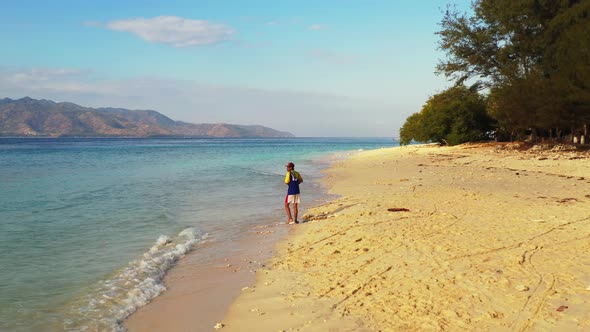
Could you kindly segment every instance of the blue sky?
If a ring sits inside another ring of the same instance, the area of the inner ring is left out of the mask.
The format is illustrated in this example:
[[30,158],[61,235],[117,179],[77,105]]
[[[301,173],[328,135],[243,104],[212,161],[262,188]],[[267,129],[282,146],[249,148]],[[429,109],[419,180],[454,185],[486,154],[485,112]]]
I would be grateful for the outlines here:
[[[390,0],[378,1],[317,0],[313,1],[243,1],[239,0],[191,1],[84,1],[23,1],[2,0],[0,15],[0,97],[19,98],[24,96],[72,102],[91,107],[110,106],[137,109],[154,109],[174,119],[190,122],[260,124],[291,132],[299,136],[396,136],[406,117],[419,110],[428,97],[450,85],[444,78],[435,76],[434,67],[442,54],[436,50],[436,32],[444,9],[449,1],[427,0],[416,2]],[[469,0],[451,2],[467,10]]]

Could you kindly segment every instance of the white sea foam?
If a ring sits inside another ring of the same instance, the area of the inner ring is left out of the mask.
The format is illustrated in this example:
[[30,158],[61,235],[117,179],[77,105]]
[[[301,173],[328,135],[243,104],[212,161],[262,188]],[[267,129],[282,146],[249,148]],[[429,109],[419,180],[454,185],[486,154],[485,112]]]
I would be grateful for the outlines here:
[[201,235],[193,228],[187,228],[179,233],[174,239],[161,235],[153,246],[138,259],[131,262],[122,270],[106,280],[101,281],[97,287],[96,291],[91,292],[86,304],[79,306],[74,319],[68,319],[64,324],[64,328],[69,331],[104,330],[121,331],[125,330],[121,324],[124,319],[162,293],[166,288],[162,281],[168,269],[181,257],[191,250],[195,244],[207,238],[207,234]]

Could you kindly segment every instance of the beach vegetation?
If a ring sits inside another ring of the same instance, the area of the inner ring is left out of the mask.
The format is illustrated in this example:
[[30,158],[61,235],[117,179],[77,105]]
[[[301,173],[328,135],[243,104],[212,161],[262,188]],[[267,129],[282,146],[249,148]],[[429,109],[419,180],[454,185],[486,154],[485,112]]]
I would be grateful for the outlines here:
[[[447,56],[436,66],[436,72],[446,77],[458,86],[467,85],[482,92],[486,97],[488,112],[495,121],[494,137],[499,140],[529,139],[535,141],[542,139],[588,141],[588,125],[590,121],[590,32],[590,1],[582,0],[556,1],[542,0],[477,0],[472,3],[472,13],[461,13],[454,7],[448,6],[441,23],[439,47]],[[430,128],[449,128],[448,119],[455,116],[450,114],[432,119],[436,123],[429,123]],[[408,126],[404,125],[404,137],[408,137],[408,132],[416,132],[419,122],[410,116]],[[460,135],[460,141],[467,137],[479,139],[479,135]]]
[[472,141],[488,139],[493,129],[493,121],[488,115],[486,109],[486,99],[475,89],[469,89],[463,85],[453,87],[430,97],[419,113],[415,113],[408,118],[400,130],[400,141],[402,145],[409,144],[412,140],[420,142],[438,142],[444,144],[454,145]]

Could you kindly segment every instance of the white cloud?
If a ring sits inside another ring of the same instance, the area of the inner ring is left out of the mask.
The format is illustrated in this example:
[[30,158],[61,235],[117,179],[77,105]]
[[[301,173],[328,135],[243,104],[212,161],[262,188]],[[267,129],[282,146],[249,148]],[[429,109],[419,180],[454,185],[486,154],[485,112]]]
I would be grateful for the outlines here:
[[75,69],[61,68],[32,68],[27,70],[23,70],[7,71],[3,72],[4,80],[12,82],[16,84],[32,84],[42,82],[50,81],[58,77],[62,78],[72,77],[80,75],[84,73],[84,71]]
[[209,45],[227,41],[233,36],[234,30],[230,27],[226,25],[202,20],[194,20],[173,16],[160,16],[153,18],[138,18],[123,20],[112,21],[105,24],[108,29],[133,33],[142,39],[151,42],[172,45],[176,47],[183,47]]
[[326,26],[322,24],[313,24],[308,27],[308,30],[317,31],[322,30],[326,28]]

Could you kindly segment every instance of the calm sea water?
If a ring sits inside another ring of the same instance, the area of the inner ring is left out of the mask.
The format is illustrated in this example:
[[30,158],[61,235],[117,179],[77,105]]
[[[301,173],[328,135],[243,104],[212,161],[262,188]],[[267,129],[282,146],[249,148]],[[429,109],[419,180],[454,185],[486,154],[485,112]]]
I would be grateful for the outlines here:
[[0,331],[50,331],[119,330],[121,320],[165,290],[161,279],[175,261],[191,250],[196,254],[202,241],[232,243],[246,227],[284,220],[282,202],[286,190],[283,183],[284,163],[293,161],[306,180],[302,189],[305,203],[310,204],[322,196],[318,181],[322,169],[333,153],[399,145],[391,139],[75,139],[4,139],[0,143]]

